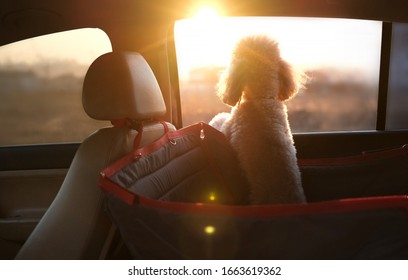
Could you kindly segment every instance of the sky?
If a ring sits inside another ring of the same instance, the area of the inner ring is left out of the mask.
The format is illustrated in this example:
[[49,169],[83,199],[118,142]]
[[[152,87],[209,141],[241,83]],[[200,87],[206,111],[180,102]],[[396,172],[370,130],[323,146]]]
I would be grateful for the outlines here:
[[301,70],[323,67],[329,67],[361,69],[372,75],[378,75],[380,56],[382,22],[342,19],[300,18],[269,17],[253,18],[221,18],[213,15],[209,17],[194,18],[182,20],[176,23],[175,32],[179,71],[181,77],[186,76],[192,68],[206,66],[227,66],[232,49],[238,40],[245,35],[263,34],[271,37],[279,42],[282,57],[290,63]]
[[0,65],[5,64],[26,64],[31,65],[46,60],[74,60],[80,64],[90,65],[98,56],[112,50],[108,36],[101,29],[87,28],[38,37],[0,47]]
[[[381,34],[381,22],[341,19],[336,19],[267,17],[253,18],[226,18],[217,16],[215,12],[207,11],[207,13],[188,19],[178,21],[175,26],[176,47],[180,78],[186,77],[192,68],[207,66],[227,66],[232,49],[238,40],[245,35],[256,34],[265,34],[278,41],[280,46],[282,57],[290,63],[301,70],[322,67],[330,67],[362,69],[372,76],[378,76],[380,56]],[[112,50],[108,37],[102,30],[88,28],[40,37],[0,47],[0,65],[15,63],[22,63],[32,65],[45,59],[50,60],[73,60],[81,64],[89,65],[100,55]]]

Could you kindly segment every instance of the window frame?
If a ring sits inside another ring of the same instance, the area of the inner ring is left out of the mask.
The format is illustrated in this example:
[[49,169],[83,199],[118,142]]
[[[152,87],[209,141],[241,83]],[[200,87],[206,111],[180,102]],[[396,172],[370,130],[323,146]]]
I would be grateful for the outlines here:
[[[363,20],[370,20],[377,21],[382,23],[379,70],[377,106],[375,127],[373,129],[363,130],[352,130],[330,131],[325,131],[317,132],[313,131],[305,132],[292,132],[295,134],[309,134],[322,133],[326,134],[335,133],[335,134],[342,133],[362,132],[373,131],[387,131],[386,127],[387,117],[388,86],[390,70],[390,59],[392,43],[392,32],[393,22],[386,21],[378,19],[360,19]],[[170,64],[169,65],[170,72],[178,78],[172,78],[171,82],[174,86],[179,108],[176,118],[176,127],[183,127],[182,109],[182,104],[179,79],[179,74],[177,66],[177,62],[176,45],[174,33],[174,25],[173,25],[169,34],[171,38],[168,42],[169,56],[173,56],[175,61]],[[403,129],[408,131],[408,127]],[[286,17],[292,17],[291,15]]]
[[383,22],[382,30],[381,45],[380,71],[379,82],[379,88],[377,104],[377,112],[376,131],[386,131],[387,113],[388,87],[389,79],[390,67],[390,63],[392,36],[392,22]]

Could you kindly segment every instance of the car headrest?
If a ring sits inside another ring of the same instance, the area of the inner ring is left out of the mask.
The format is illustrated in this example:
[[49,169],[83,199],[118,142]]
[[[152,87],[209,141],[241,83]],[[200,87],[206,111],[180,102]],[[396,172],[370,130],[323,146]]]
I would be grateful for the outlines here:
[[139,53],[125,52],[111,52],[101,56],[94,61],[89,68],[85,77],[83,87],[82,102],[86,113],[92,118],[99,120],[118,120],[123,119],[144,120],[162,116],[167,111],[160,88],[152,70],[144,58]]

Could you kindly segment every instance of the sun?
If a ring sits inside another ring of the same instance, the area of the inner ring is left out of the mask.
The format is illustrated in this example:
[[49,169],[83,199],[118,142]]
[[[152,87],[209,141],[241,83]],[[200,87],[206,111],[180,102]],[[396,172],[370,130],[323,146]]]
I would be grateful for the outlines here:
[[191,13],[191,17],[186,19],[180,20],[176,23],[174,32],[175,34],[177,52],[182,55],[178,57],[179,69],[181,76],[186,76],[191,68],[200,67],[211,65],[216,65],[220,63],[225,64],[226,62],[223,58],[224,52],[219,52],[219,47],[217,43],[223,40],[223,33],[220,33],[219,27],[224,25],[220,23],[225,19],[221,15],[220,10],[210,6],[203,6]]
[[205,21],[209,20],[214,19],[220,16],[216,9],[209,6],[206,6],[201,8],[193,15],[193,19]]

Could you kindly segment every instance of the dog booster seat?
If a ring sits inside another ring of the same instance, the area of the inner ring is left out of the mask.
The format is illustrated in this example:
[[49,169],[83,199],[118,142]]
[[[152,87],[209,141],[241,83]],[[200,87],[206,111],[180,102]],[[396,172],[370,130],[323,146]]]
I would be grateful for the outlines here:
[[[395,195],[342,199],[295,205],[247,205],[248,189],[247,184],[240,171],[232,149],[222,133],[205,124],[201,123],[173,132],[167,131],[163,137],[150,145],[140,148],[109,166],[101,174],[101,187],[105,190],[108,210],[133,258],[142,259],[404,259],[408,258],[408,197],[404,195]],[[397,152],[382,152],[346,159],[327,159],[299,162],[306,178],[305,191],[319,198],[315,184],[328,188],[336,180],[330,172],[343,178],[356,168],[360,171],[362,163],[365,176],[371,172],[371,163],[374,158],[377,173],[381,169],[378,165],[388,165],[390,159],[404,159],[403,164],[407,164],[406,146]],[[405,180],[405,189],[408,182],[404,176],[399,174],[401,180]],[[362,179],[358,177],[354,184],[359,185]],[[319,181],[321,176],[326,176],[326,180]]]

